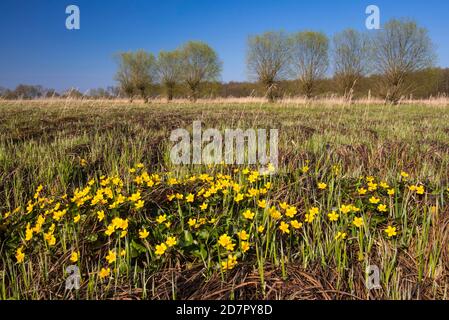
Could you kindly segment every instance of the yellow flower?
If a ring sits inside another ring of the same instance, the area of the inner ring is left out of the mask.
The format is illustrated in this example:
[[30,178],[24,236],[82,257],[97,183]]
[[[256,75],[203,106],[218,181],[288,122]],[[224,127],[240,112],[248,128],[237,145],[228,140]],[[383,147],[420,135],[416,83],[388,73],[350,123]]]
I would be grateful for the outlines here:
[[331,222],[335,222],[338,221],[339,215],[334,211],[332,211],[332,212],[328,214],[328,217]]
[[335,240],[341,240],[339,239],[343,240],[346,239],[347,235],[346,233],[342,232],[338,232],[336,236],[335,235]]
[[248,242],[246,241],[242,241],[241,244],[241,249],[243,253],[247,252],[250,248],[250,246]]
[[189,193],[186,197],[186,202],[190,203],[194,202],[194,195],[190,193],[190,195]]
[[167,197],[168,201],[172,201],[175,197],[175,195],[173,194],[169,195],[167,195]]
[[290,223],[293,228],[295,229],[299,229],[304,225],[296,220],[292,220]]
[[388,237],[393,237],[397,235],[397,232],[396,227],[388,226],[384,231],[386,232]]
[[196,225],[196,219],[191,218],[188,220],[188,224],[191,228],[192,227]]
[[375,183],[369,182],[368,185],[368,189],[369,191],[373,191],[377,190],[377,184]]
[[115,228],[112,224],[108,226],[106,231],[105,232],[106,235],[108,236],[112,235],[113,232],[114,234]]
[[204,202],[202,202],[204,203],[200,205],[200,209],[204,211],[205,210],[208,208],[208,204]]
[[138,200],[135,204],[135,208],[138,209],[143,208],[141,207],[145,207],[144,206],[145,201],[143,200]]
[[97,218],[100,223],[103,219],[104,219],[105,215],[104,211],[102,210],[98,211],[97,212]]
[[225,248],[231,247],[229,246],[232,245],[232,238],[226,234],[224,234],[219,237],[218,244],[219,244]]
[[74,223],[78,223],[79,222],[81,217],[79,213],[78,215],[73,218],[74,222]]
[[244,211],[243,215],[245,219],[252,220],[253,220],[253,219],[255,215],[256,214],[250,211],[252,210],[247,209],[249,210]]
[[238,203],[239,202],[243,200],[244,198],[243,194],[239,193],[238,193],[236,197],[235,195],[234,201]]
[[249,236],[247,232],[244,230],[241,231],[237,233],[237,234],[241,240],[248,240]]
[[269,210],[270,215],[273,219],[278,220],[282,217],[282,216],[281,212],[276,209],[276,207],[272,206]]
[[167,245],[164,243],[160,243],[162,244],[156,245],[156,247],[155,254],[161,256],[164,254],[167,249]]
[[110,268],[102,268],[99,273],[100,280],[101,279],[108,277],[109,277],[110,273]]
[[346,214],[350,213],[352,211],[353,207],[352,205],[341,205],[340,210],[341,213]]
[[47,242],[49,246],[54,246],[56,243],[56,239],[52,232],[49,232],[44,234],[44,237]]
[[167,215],[165,214],[163,215],[159,215],[156,220],[156,222],[160,224],[164,223],[167,219]]
[[261,208],[266,208],[266,201],[264,198],[263,200],[259,200],[258,202],[258,206]]
[[263,233],[265,229],[263,226],[259,226],[257,230],[259,233]]
[[176,237],[170,236],[169,236],[166,241],[167,242],[165,242],[168,247],[172,247],[176,245],[177,244],[177,240]]
[[363,223],[363,218],[359,217],[354,217],[353,224],[357,227],[359,228],[363,226],[364,222]]
[[318,189],[323,190],[325,190],[327,188],[327,184],[322,182],[320,183],[318,183]]
[[305,165],[307,166],[303,166],[301,169],[301,170],[303,173],[307,173],[309,170],[309,166]]
[[389,189],[388,191],[388,195],[393,196],[395,193],[395,189]]
[[409,176],[409,174],[403,171],[402,170],[400,174],[402,178],[407,179]]
[[25,241],[30,241],[33,237],[33,229],[31,229],[30,225],[28,222],[27,227],[25,233]]
[[109,251],[109,252],[107,256],[106,255],[106,259],[110,265],[116,261],[116,253],[114,251],[110,250]]
[[133,202],[138,202],[136,201],[140,200],[141,196],[140,192],[137,192],[133,194],[129,197],[129,200]]
[[79,253],[75,251],[71,253],[70,260],[71,262],[76,263],[78,261],[79,257]]
[[380,199],[373,196],[373,197],[370,198],[369,201],[371,204],[378,204],[380,201]]
[[176,199],[181,200],[185,197],[181,194],[178,193],[175,195]]
[[16,250],[16,255],[15,255],[17,262],[18,263],[22,263],[24,261],[25,255],[22,250],[24,249],[21,247]]
[[229,255],[227,260],[221,262],[221,264],[222,270],[226,271],[227,270],[232,270],[235,266],[237,263],[237,257],[234,255]]
[[309,213],[313,215],[315,215],[319,213],[319,208],[317,207],[313,207],[309,209]]
[[379,204],[377,208],[379,212],[387,212],[387,206],[383,204]]
[[305,215],[305,219],[304,221],[308,223],[312,223],[314,221],[315,217],[315,215],[311,213],[306,213]]
[[358,191],[359,195],[365,195],[366,194],[368,190],[364,188],[359,188]]
[[285,202],[283,202],[278,205],[282,208],[281,209],[285,210],[290,207],[289,206],[289,205]]
[[289,206],[285,211],[285,215],[290,218],[293,218],[297,213],[297,208],[294,206]]
[[425,193],[425,189],[424,186],[420,185],[422,186],[417,186],[416,189],[416,193],[420,195],[423,195]]
[[286,234],[285,233],[289,234],[290,233],[289,226],[288,224],[283,221],[282,220],[280,227],[279,225],[279,229],[283,232],[282,233]]
[[144,227],[140,232],[139,230],[139,238],[142,239],[146,239],[148,237],[149,233]]
[[389,187],[388,183],[384,182],[382,182],[378,185],[381,185],[379,186],[385,189],[388,189]]

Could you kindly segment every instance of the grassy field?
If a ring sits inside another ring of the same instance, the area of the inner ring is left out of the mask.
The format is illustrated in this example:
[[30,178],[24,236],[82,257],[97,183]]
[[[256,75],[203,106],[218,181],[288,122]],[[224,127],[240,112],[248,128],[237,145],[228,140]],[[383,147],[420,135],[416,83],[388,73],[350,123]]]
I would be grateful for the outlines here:
[[[130,299],[449,299],[449,105],[361,105],[305,104],[225,103],[171,104],[155,103],[147,105],[110,102],[44,101],[0,102],[0,299]],[[204,128],[279,128],[279,173],[269,176],[257,175],[257,168],[221,165],[175,167],[169,161],[171,129],[190,128],[194,120],[201,120]],[[77,265],[81,275],[80,290],[65,290],[68,265]],[[370,290],[365,286],[367,266],[377,266],[380,273],[380,288]]]

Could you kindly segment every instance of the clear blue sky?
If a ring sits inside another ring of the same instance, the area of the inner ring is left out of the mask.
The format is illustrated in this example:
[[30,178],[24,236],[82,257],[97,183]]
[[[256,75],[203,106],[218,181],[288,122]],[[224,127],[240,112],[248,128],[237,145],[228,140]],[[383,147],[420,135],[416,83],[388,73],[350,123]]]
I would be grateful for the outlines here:
[[[144,49],[156,53],[160,50],[170,50],[189,40],[203,40],[215,48],[223,62],[222,81],[247,80],[245,61],[246,42],[248,35],[271,30],[298,31],[304,29],[315,29],[331,35],[348,27],[363,30],[365,25],[365,8],[372,3],[380,7],[382,23],[393,17],[409,17],[415,19],[429,30],[439,55],[438,66],[449,67],[449,1],[443,0],[333,0],[309,0],[305,1],[297,0],[166,0],[162,1],[142,0],[0,0],[0,86],[13,87],[20,83],[37,84],[61,90],[74,86],[84,91],[90,88],[103,87],[116,84],[113,79],[116,67],[113,57],[115,52],[139,49]],[[65,28],[65,7],[71,4],[79,5],[81,13],[81,30],[70,31]]]

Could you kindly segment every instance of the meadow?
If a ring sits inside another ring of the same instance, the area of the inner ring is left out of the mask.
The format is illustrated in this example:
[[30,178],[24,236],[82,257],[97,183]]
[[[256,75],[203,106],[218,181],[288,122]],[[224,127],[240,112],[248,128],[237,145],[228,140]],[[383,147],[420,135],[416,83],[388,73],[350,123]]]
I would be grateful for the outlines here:
[[[270,104],[260,101],[222,101],[132,103],[121,101],[44,100],[40,101],[0,101],[0,299],[449,299],[449,103],[406,103],[396,106],[375,103],[285,102]],[[198,119],[206,128],[248,128],[279,129],[279,171],[272,175],[260,175],[256,167],[230,165],[198,166],[173,166],[169,160],[171,130],[190,127]],[[77,265],[81,276],[79,290],[66,290],[67,266]],[[369,289],[366,285],[368,266],[378,266],[380,288]]]

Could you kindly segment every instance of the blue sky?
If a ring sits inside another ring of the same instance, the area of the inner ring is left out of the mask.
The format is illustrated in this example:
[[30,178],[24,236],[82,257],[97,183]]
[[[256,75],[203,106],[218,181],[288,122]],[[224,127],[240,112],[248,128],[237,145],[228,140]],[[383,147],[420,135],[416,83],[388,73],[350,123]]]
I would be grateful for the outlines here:
[[[0,0],[0,86],[13,87],[20,83],[37,84],[62,90],[73,86],[83,91],[92,88],[114,85],[115,62],[113,57],[115,52],[142,49],[156,53],[160,50],[170,50],[189,40],[201,40],[210,44],[218,53],[223,63],[222,81],[241,81],[247,79],[245,63],[246,41],[248,36],[270,30],[298,31],[304,29],[320,30],[330,35],[349,27],[364,30],[366,16],[365,9],[370,3],[380,7],[382,23],[393,17],[412,17],[428,29],[437,49],[439,66],[449,67],[449,25],[447,21],[449,12],[449,1],[441,0],[337,0],[333,1],[327,0],[269,0],[167,0],[161,1],[145,0]],[[65,27],[66,14],[64,9],[71,4],[79,5],[81,13],[81,29],[68,31]]]

